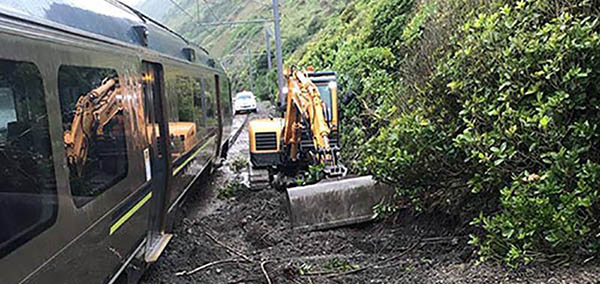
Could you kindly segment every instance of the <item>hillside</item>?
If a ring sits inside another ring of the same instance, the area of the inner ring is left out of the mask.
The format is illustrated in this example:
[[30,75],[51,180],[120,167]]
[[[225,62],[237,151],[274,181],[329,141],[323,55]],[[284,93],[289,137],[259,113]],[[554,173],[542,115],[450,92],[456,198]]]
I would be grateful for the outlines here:
[[529,0],[522,1],[440,0],[358,0],[331,19],[309,44],[299,49],[289,60],[339,72],[342,84],[355,95],[343,105],[343,148],[345,161],[351,161],[354,171],[373,175],[380,181],[395,186],[397,202],[378,207],[378,213],[387,215],[403,209],[449,217],[471,236],[469,243],[478,249],[479,260],[502,261],[513,268],[534,263],[559,264],[588,262],[600,256],[600,149],[600,124],[598,91],[600,75],[600,5],[597,1]]
[[[600,77],[600,4],[596,1],[556,0],[387,0],[305,1],[282,1],[284,52],[287,64],[311,65],[320,70],[336,70],[343,88],[342,119],[343,159],[355,174],[372,174],[377,180],[394,186],[397,200],[376,208],[379,215],[393,215],[408,210],[415,214],[428,214],[452,221],[469,240],[462,244],[478,249],[472,260],[501,262],[514,268],[532,264],[560,264],[589,262],[600,257],[600,126],[598,90]],[[238,89],[247,88],[249,82],[246,47],[250,48],[257,67],[257,93],[261,96],[273,91],[274,73],[267,73],[264,52],[264,25],[206,28],[191,24],[192,18],[170,7],[162,18],[167,24],[208,48],[215,55],[222,58]],[[195,7],[196,0],[186,0],[181,5],[189,11],[199,11],[200,21],[236,21],[271,17],[269,6],[260,1],[214,0],[209,11],[205,6]]]
[[[248,57],[248,48],[252,54],[255,72],[256,86],[255,92],[263,98],[267,98],[267,94],[275,86],[265,78],[267,71],[265,34],[266,27],[272,30],[272,24],[252,24],[229,26],[199,26],[195,22],[240,21],[256,19],[273,19],[270,1],[223,0],[205,1],[189,0],[177,1],[187,14],[174,5],[162,0],[148,0],[137,6],[141,11],[163,22],[189,39],[207,48],[212,55],[221,59],[232,79],[236,90],[246,89],[250,88]],[[281,2],[280,6],[282,17],[281,23],[283,51],[286,57],[311,38],[323,25],[327,18],[338,13],[345,6],[347,1],[325,0],[306,0],[302,1],[286,0]],[[271,48],[274,56],[274,43],[272,39]]]

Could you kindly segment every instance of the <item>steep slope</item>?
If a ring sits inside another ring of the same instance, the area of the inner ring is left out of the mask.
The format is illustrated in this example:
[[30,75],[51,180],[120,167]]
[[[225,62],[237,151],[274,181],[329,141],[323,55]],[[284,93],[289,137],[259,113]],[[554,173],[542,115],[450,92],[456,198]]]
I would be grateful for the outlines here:
[[[193,41],[208,49],[212,55],[220,58],[230,74],[236,90],[250,89],[250,82],[248,58],[248,50],[252,55],[255,83],[255,93],[266,99],[268,94],[272,90],[274,81],[266,79],[267,73],[265,29],[273,29],[271,23],[250,24],[227,26],[211,26],[201,25],[197,23],[243,21],[259,19],[273,19],[271,1],[221,0],[206,1],[192,0],[176,1],[180,8],[170,2],[158,0],[148,0],[137,6],[144,12],[156,18]],[[286,58],[300,46],[305,43],[318,31],[329,16],[337,14],[350,1],[322,0],[282,0],[280,4],[282,18],[281,23],[283,51]],[[271,38],[271,46],[274,54],[274,42]]]
[[[597,93],[600,76],[600,4],[596,1],[556,0],[365,0],[343,1],[282,1],[284,52],[288,64],[309,65],[338,72],[344,93],[352,91],[353,95],[345,96],[342,105],[344,162],[352,163],[352,171],[372,174],[380,181],[395,185],[397,203],[378,206],[377,214],[390,214],[401,208],[448,217],[461,226],[464,234],[472,233],[470,243],[477,247],[482,258],[499,260],[514,266],[539,262],[589,261],[600,256],[600,146],[600,118],[597,114],[600,104]],[[202,28],[195,21],[236,21],[271,17],[268,1],[214,0],[208,8],[194,0],[186,0],[181,5],[188,11],[196,11],[196,16],[183,14],[172,7],[163,17],[163,21],[223,58],[237,88],[249,88],[246,48],[250,50],[256,63],[257,93],[264,96],[273,90],[274,72],[267,73],[264,52],[264,25]]]
[[342,134],[345,161],[354,161],[354,170],[372,174],[379,180],[395,186],[398,201],[393,205],[379,206],[379,214],[390,213],[399,208],[411,208],[416,211],[451,216],[471,234],[470,244],[477,246],[482,258],[502,261],[514,267],[533,263],[570,263],[598,258],[600,254],[600,146],[597,141],[600,136],[598,85],[600,78],[600,4],[594,1],[532,0],[519,1],[501,0],[490,1],[476,0],[358,0],[330,22],[307,47],[299,49],[290,60],[338,71],[346,88],[355,91],[354,99],[343,104],[345,127]]

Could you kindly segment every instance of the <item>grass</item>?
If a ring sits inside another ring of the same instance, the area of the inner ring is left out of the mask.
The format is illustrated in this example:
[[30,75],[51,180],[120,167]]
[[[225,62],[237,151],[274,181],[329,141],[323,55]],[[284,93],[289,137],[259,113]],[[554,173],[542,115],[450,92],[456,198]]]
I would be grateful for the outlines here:
[[248,165],[248,159],[244,156],[240,155],[235,157],[230,166],[230,168],[233,172],[238,173],[242,170],[246,168]]

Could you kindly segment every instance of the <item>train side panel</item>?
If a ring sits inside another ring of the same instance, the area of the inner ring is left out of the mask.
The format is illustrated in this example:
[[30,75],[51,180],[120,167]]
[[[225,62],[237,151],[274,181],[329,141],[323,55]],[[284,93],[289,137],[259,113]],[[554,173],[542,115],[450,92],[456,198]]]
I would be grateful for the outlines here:
[[[217,157],[229,140],[232,120],[230,87],[226,75],[217,69],[177,59],[144,49],[97,40],[33,24],[0,17],[0,166],[0,225],[4,226],[0,234],[0,283],[95,283],[108,282],[134,257],[143,256],[144,244],[151,223],[156,216],[152,211],[152,166],[150,156],[156,124],[149,115],[149,106],[144,91],[145,81],[144,62],[153,62],[162,68],[164,87],[161,94],[168,119],[167,154],[170,158],[167,187],[163,189],[167,194],[167,212],[161,212],[172,220],[187,191]],[[76,118],[80,99],[91,91],[101,89],[111,79],[119,83],[113,90],[120,103],[101,125],[96,124],[86,135],[89,140],[87,153],[74,156],[85,158],[85,163],[75,163],[69,135],[75,133],[79,124]]]
[[[219,138],[219,125],[217,115],[218,111],[216,101],[215,83],[212,79],[217,72],[208,69],[186,66],[179,64],[171,63],[165,65],[165,75],[168,116],[171,135],[171,151],[172,171],[171,188],[169,196],[169,211],[173,211],[177,206],[195,180],[214,158]],[[185,131],[174,131],[175,127]]]
[[[0,39],[3,43],[0,59],[29,62],[37,66],[41,75],[47,115],[50,147],[52,153],[53,177],[55,184],[56,203],[51,205],[54,209],[52,223],[34,237],[9,252],[0,259],[0,283],[17,283],[23,280],[33,283],[79,283],[83,280],[94,282],[102,282],[142,240],[147,229],[148,206],[141,206],[134,212],[129,211],[144,198],[148,188],[144,173],[144,151],[148,144],[145,133],[145,121],[140,119],[141,86],[138,81],[140,64],[137,56],[94,45],[68,44],[69,39],[56,40],[49,31],[43,35],[32,29],[29,36],[18,36],[9,32],[1,32]],[[65,132],[72,129],[72,120],[77,98],[97,87],[105,76],[117,76],[122,85],[123,109],[110,123],[111,129],[103,145],[97,144],[88,157],[91,161],[85,166],[83,174],[77,174],[67,161],[64,139]],[[31,123],[17,113],[15,121],[7,120],[10,125]],[[14,104],[23,108],[26,100],[18,98]],[[33,203],[25,196],[18,202],[24,204]],[[15,147],[9,138],[4,146],[8,148]],[[10,80],[16,80],[23,74],[11,74]],[[23,211],[22,205],[12,209]],[[122,224],[125,215],[132,215]],[[14,166],[18,170],[22,170],[23,166]],[[50,206],[46,204],[37,204],[43,207]],[[23,26],[18,33],[23,34]],[[34,72],[29,69],[21,72]]]

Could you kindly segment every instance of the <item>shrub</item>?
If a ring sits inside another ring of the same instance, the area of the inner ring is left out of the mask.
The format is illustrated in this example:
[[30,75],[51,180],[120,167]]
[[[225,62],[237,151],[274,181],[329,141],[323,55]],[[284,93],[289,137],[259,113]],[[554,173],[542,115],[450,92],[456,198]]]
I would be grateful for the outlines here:
[[[300,65],[313,65],[319,70],[332,70],[338,72],[342,97],[350,92],[355,94],[355,99],[339,106],[343,123],[342,127],[343,161],[359,161],[363,146],[368,139],[377,133],[378,129],[388,124],[390,116],[396,112],[398,96],[401,85],[396,72],[398,60],[395,48],[397,40],[391,37],[399,37],[412,6],[412,0],[387,0],[381,1],[359,0],[354,2],[344,10],[339,18],[332,19],[318,35],[319,41],[309,43],[301,58],[297,60]],[[355,163],[350,163],[350,168],[356,171],[359,166]]]
[[482,241],[474,240],[485,256],[498,255],[510,263],[527,263],[535,260],[534,256],[548,255],[584,246],[586,241],[598,241],[590,233],[592,227],[598,228],[598,217],[588,211],[597,204],[599,148],[597,142],[600,119],[596,112],[599,106],[597,82],[600,78],[600,43],[597,20],[564,12],[557,16],[544,14],[542,1],[521,1],[514,5],[504,5],[495,13],[483,14],[463,26],[464,37],[458,49],[439,70],[439,74],[448,85],[446,100],[457,100],[461,104],[457,117],[464,125],[464,131],[455,138],[455,145],[464,151],[473,165],[469,186],[473,192],[500,192],[500,212],[489,217],[476,218],[475,223],[481,225],[489,233]]
[[[362,170],[374,174],[378,180],[394,185],[400,202],[410,202],[416,209],[451,212],[463,219],[480,212],[472,223],[482,228],[485,233],[472,236],[472,243],[478,246],[483,259],[492,257],[513,265],[546,260],[563,252],[578,250],[585,254],[598,253],[599,203],[598,198],[600,151],[598,142],[600,119],[596,112],[600,105],[597,94],[600,71],[600,39],[597,20],[582,13],[574,14],[567,10],[548,10],[546,2],[530,0],[507,4],[497,0],[490,6],[496,8],[473,16],[461,28],[448,47],[448,51],[421,92],[410,98],[421,106],[412,111],[401,110],[387,127],[380,130],[366,145],[362,161]],[[408,35],[415,33],[412,19],[406,29]],[[594,11],[577,5],[574,11]]]
[[[598,194],[600,183],[600,101],[598,96],[600,77],[600,40],[597,1],[553,0],[490,1],[476,0],[422,1],[416,6],[411,1],[389,0],[377,1],[357,0],[337,19],[332,20],[321,32],[322,40],[310,43],[300,62],[317,62],[317,66],[334,69],[340,73],[342,85],[356,93],[355,100],[343,105],[343,136],[344,161],[358,161],[352,169],[373,174],[378,180],[394,185],[400,204],[410,204],[417,209],[452,214],[462,220],[473,220],[474,232],[471,243],[477,246],[483,259],[494,258],[513,265],[553,259],[570,251],[588,255],[600,253],[600,202]],[[385,207],[380,212],[394,212],[393,208]]]

